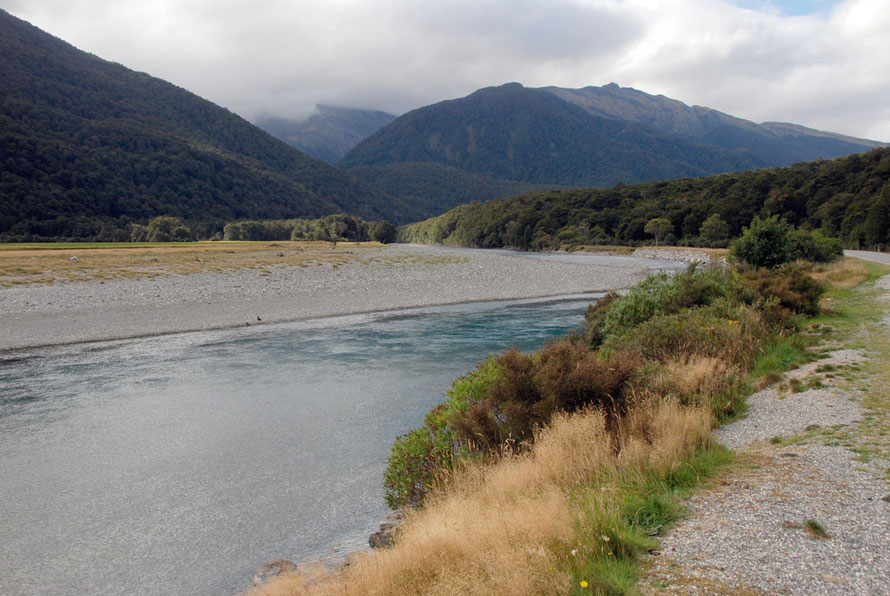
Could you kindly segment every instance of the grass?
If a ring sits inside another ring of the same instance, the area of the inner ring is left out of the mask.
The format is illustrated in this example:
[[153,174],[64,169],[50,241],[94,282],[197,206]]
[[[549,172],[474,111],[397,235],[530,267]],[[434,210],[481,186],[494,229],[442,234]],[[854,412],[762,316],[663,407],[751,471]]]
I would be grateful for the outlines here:
[[258,594],[374,593],[383,594],[427,593],[528,594],[602,593],[631,590],[636,579],[638,554],[656,546],[653,538],[683,512],[675,500],[729,457],[724,450],[707,448],[711,413],[705,408],[683,408],[672,402],[640,404],[628,416],[619,433],[621,448],[617,452],[601,412],[589,410],[573,415],[558,414],[548,428],[540,429],[534,447],[520,455],[504,454],[494,463],[470,462],[456,471],[422,510],[411,512],[392,549],[358,554],[340,569],[303,566],[298,574],[283,577],[254,591]]
[[424,264],[438,265],[459,262],[466,258],[434,255],[427,257],[395,257],[387,255],[383,245],[375,243],[337,243],[336,247],[326,242],[219,242],[160,243],[80,243],[0,244],[0,288],[18,285],[84,281],[101,281],[124,278],[147,278],[174,274],[185,275],[211,271],[221,272],[255,268],[267,276],[276,267],[326,265],[338,268],[349,263],[365,264],[375,262],[394,267]]

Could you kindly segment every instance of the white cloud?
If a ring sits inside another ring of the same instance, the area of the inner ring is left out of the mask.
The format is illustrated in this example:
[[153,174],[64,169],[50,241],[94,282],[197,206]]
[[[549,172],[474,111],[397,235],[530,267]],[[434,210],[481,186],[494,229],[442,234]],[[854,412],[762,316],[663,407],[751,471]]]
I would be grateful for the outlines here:
[[0,0],[2,7],[85,50],[176,83],[250,118],[266,113],[288,116],[305,116],[317,102],[401,112],[439,100],[462,96],[480,87],[517,80],[528,86],[556,85],[574,87],[615,82],[757,120],[782,120],[854,135],[890,140],[890,51],[890,4],[883,0],[848,0],[836,3],[814,2],[821,9],[811,14],[789,17],[781,2],[713,0],[371,0],[269,0],[258,4],[240,0],[103,0]]

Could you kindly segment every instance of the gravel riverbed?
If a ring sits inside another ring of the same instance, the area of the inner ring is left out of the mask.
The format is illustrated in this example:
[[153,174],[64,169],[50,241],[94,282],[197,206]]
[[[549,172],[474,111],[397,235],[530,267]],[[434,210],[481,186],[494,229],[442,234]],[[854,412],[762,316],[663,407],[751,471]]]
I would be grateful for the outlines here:
[[[737,463],[719,477],[714,486],[697,494],[688,502],[689,515],[665,536],[658,551],[648,558],[641,592],[648,594],[820,594],[881,595],[890,593],[890,490],[887,479],[887,441],[881,429],[886,427],[887,411],[863,406],[869,396],[844,381],[842,371],[856,371],[869,354],[855,350],[837,350],[816,362],[786,373],[785,382],[749,396],[747,417],[716,430],[715,439],[737,451]],[[870,338],[872,342],[887,342],[890,335],[890,315]],[[879,280],[877,287],[890,291],[890,275]],[[810,389],[791,392],[791,379]]]
[[115,339],[289,321],[366,312],[466,302],[531,298],[604,291],[629,287],[659,266],[658,260],[625,258],[620,264],[567,262],[506,252],[408,245],[392,245],[376,249],[371,258],[336,264],[323,263],[306,266],[280,266],[183,274],[163,274],[153,277],[31,284],[0,288],[0,350]]

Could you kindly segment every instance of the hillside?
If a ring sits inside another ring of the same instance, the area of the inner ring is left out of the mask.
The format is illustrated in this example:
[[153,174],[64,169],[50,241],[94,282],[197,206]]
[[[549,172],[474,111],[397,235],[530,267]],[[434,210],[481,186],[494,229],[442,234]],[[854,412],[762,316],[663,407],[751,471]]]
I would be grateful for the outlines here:
[[316,105],[316,112],[307,119],[301,121],[268,117],[257,120],[256,125],[273,136],[312,156],[334,164],[361,141],[394,120],[396,116],[380,111],[354,109],[320,105]]
[[377,166],[358,166],[350,169],[349,173],[394,197],[401,198],[426,217],[438,215],[461,204],[477,201],[486,201],[494,198],[511,196],[535,190],[542,190],[553,186],[505,180],[469,173],[459,169],[436,163],[416,163],[412,162]]
[[689,106],[681,102],[661,95],[654,96],[632,88],[624,88],[613,83],[600,87],[591,86],[580,89],[549,87],[543,89],[597,116],[637,122],[693,142],[709,144],[731,150],[746,150],[767,166],[788,165],[796,162],[841,156],[887,145],[886,143],[820,131],[788,123],[767,123],[759,124],[701,106]]
[[263,218],[313,217],[336,212],[348,212],[370,218],[406,222],[417,216],[411,208],[321,161],[309,157],[266,134],[234,114],[169,83],[89,55],[0,10],[0,158],[3,164],[0,179],[0,239],[120,238],[129,222],[167,214],[193,221],[218,222],[246,217]]
[[442,102],[409,112],[360,143],[339,162],[340,167],[374,166],[416,162],[438,163],[490,178],[548,185],[600,186],[752,168],[762,164],[748,154],[694,144],[636,123],[595,116],[545,91],[524,88],[516,82],[502,86],[482,89],[464,98]]
[[[401,231],[403,240],[420,243],[437,243],[481,247],[512,247],[524,249],[548,249],[565,245],[618,244],[636,245],[651,242],[652,236],[644,231],[646,223],[653,218],[666,218],[673,224],[664,242],[697,245],[718,245],[735,236],[757,216],[779,215],[793,225],[822,230],[827,234],[841,238],[846,248],[880,248],[890,244],[890,149],[884,148],[831,160],[820,160],[783,167],[689,179],[616,186],[610,189],[583,189],[531,193],[481,204],[463,205],[436,218],[406,226]],[[711,232],[702,237],[703,223],[715,213],[722,223],[722,234]]]

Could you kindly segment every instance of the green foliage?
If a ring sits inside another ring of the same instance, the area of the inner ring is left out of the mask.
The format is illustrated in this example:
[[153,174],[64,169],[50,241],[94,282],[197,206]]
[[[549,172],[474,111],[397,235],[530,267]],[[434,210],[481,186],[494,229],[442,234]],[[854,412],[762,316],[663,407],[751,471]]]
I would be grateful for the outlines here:
[[823,160],[785,167],[699,178],[616,186],[610,189],[584,189],[538,192],[475,204],[462,205],[438,217],[404,226],[400,234],[405,241],[479,247],[511,247],[536,250],[559,245],[558,235],[565,230],[570,231],[564,236],[566,244],[598,244],[639,245],[650,240],[643,228],[651,218],[663,217],[671,221],[679,244],[691,245],[716,243],[723,234],[722,227],[706,240],[700,236],[704,222],[715,216],[726,224],[726,238],[738,237],[756,216],[766,218],[775,215],[796,227],[821,229],[824,236],[841,239],[846,248],[878,247],[887,242],[890,223],[885,227],[883,215],[890,196],[890,149],[876,149],[865,153],[827,161]]
[[605,352],[626,351],[639,354],[643,358],[663,362],[697,356],[712,357],[747,368],[753,361],[765,332],[756,314],[746,307],[742,307],[731,313],[735,318],[727,318],[707,307],[700,307],[667,314],[659,314],[625,332],[611,338],[602,346]]
[[788,238],[791,228],[788,223],[775,216],[764,218],[754,217],[749,227],[743,228],[743,234],[731,243],[730,253],[734,258],[747,263],[754,267],[774,268],[788,261],[790,257],[788,249]]
[[[617,430],[632,396],[654,390],[657,395],[673,395],[685,403],[708,403],[718,422],[742,412],[743,375],[751,370],[772,339],[786,331],[788,317],[811,313],[821,291],[802,266],[791,265],[773,270],[748,271],[743,277],[727,267],[690,268],[671,277],[663,273],[647,277],[623,297],[610,293],[588,309],[581,335],[549,343],[533,355],[513,350],[487,360],[474,371],[454,381],[446,402],[427,413],[423,428],[397,440],[386,473],[387,502],[394,506],[418,506],[444,471],[462,458],[482,456],[505,449],[523,449],[534,437],[535,428],[548,424],[554,413],[594,406],[604,413],[609,430]],[[698,369],[702,382],[678,384],[676,373],[657,380],[657,371],[693,362],[704,362],[709,368]],[[660,526],[658,521],[670,512],[658,499],[638,508],[632,516],[635,525]],[[682,386],[688,395],[660,391],[658,384]]]
[[426,415],[423,427],[396,439],[384,476],[385,499],[390,508],[416,507],[420,505],[443,471],[449,469],[457,456],[465,454],[456,438],[455,432],[449,427],[449,421],[465,412],[470,403],[482,399],[497,377],[498,369],[494,359],[490,357],[473,371],[456,379],[453,383],[446,402],[435,408]]
[[718,213],[713,213],[702,223],[699,232],[700,237],[703,245],[710,247],[725,247],[729,237],[729,228],[726,222],[722,219]]
[[263,220],[247,220],[226,224],[224,228],[224,239],[236,241],[269,241],[292,240],[342,241],[363,242],[372,239],[370,230],[383,222],[368,222],[358,217],[341,213],[330,215],[315,219]]
[[685,309],[709,305],[721,298],[733,301],[753,301],[753,296],[743,288],[735,272],[727,268],[714,267],[700,268],[691,266],[684,271],[672,276],[662,273],[650,276],[635,286],[625,298],[612,301],[604,313],[589,310],[585,323],[585,334],[593,341],[605,339],[625,333],[657,315],[677,313]]
[[191,240],[191,230],[185,226],[179,218],[166,216],[162,216],[151,219],[146,228],[146,240],[150,242],[159,242],[186,241]]
[[396,241],[397,235],[397,228],[392,224],[385,221],[377,222],[370,227],[370,239],[384,244],[388,244]]
[[660,217],[651,219],[644,227],[644,231],[648,234],[655,236],[655,245],[658,246],[660,238],[669,232],[673,229],[673,225],[669,219]]
[[608,360],[602,359],[583,344],[566,339],[547,345],[532,356],[511,350],[495,359],[499,374],[481,399],[470,402],[464,412],[452,417],[449,422],[458,436],[476,449],[492,450],[508,442],[521,442],[530,440],[536,427],[547,423],[556,411],[572,411],[591,405],[602,409],[613,423],[626,409],[625,394],[626,384],[640,365],[639,359],[623,354],[617,354]]
[[522,443],[532,439],[535,428],[548,422],[556,411],[572,411],[590,404],[603,408],[612,425],[625,410],[627,383],[641,363],[633,356],[618,354],[607,360],[602,360],[585,345],[566,339],[546,345],[536,355],[528,355],[512,350],[486,361],[473,372],[455,381],[446,402],[428,413],[423,428],[397,439],[384,478],[387,502],[394,507],[420,505],[440,474],[451,466],[454,459],[492,452],[504,448],[520,448]]
[[833,261],[843,256],[843,246],[840,239],[826,236],[822,230],[811,231],[799,229],[789,232],[786,240],[789,260],[801,260],[816,263],[825,263]]
[[449,467],[453,458],[451,432],[442,429],[434,430],[427,427],[422,427],[398,438],[394,444],[387,468],[384,473],[385,500],[390,507],[395,509],[420,505],[428,492],[434,485],[442,471]]
[[[719,445],[699,452],[662,473],[652,472],[637,476],[628,476],[618,495],[620,505],[617,511],[600,506],[599,487],[594,485],[570,495],[580,529],[579,534],[589,538],[578,545],[577,556],[566,557],[564,564],[573,578],[571,594],[634,594],[638,571],[637,562],[641,556],[657,547],[656,537],[664,534],[685,512],[680,500],[688,497],[691,490],[703,481],[716,475],[720,468],[732,461],[732,452]],[[587,582],[585,589],[580,586],[582,581]]]

